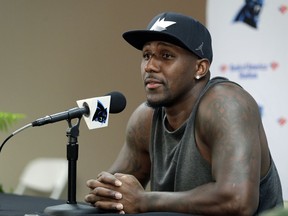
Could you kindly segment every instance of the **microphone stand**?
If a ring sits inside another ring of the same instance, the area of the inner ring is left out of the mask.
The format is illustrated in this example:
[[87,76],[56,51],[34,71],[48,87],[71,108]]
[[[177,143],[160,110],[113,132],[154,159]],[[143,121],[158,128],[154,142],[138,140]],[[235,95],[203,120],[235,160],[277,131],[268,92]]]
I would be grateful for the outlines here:
[[81,117],[79,117],[77,122],[73,126],[71,119],[67,119],[69,127],[66,132],[66,136],[68,137],[67,151],[68,169],[68,199],[66,204],[59,205],[47,207],[45,208],[44,213],[48,215],[55,216],[66,216],[75,215],[92,214],[99,213],[98,209],[89,205],[81,204],[77,204],[76,197],[76,181],[77,171],[78,149],[78,144],[79,128]]

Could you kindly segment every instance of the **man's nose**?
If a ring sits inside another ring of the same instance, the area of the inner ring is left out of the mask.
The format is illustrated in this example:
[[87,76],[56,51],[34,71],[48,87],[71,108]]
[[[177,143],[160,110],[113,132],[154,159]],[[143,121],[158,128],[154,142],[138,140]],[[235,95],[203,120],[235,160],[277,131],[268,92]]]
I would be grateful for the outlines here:
[[154,72],[158,72],[160,68],[160,66],[159,61],[158,61],[156,56],[154,54],[146,63],[144,68],[145,70],[145,72],[149,73]]

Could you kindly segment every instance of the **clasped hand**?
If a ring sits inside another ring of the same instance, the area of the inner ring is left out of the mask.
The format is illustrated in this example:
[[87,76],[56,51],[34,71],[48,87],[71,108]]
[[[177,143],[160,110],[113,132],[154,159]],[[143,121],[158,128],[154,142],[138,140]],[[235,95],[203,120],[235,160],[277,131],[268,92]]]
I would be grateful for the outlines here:
[[114,174],[114,175],[107,172],[103,172],[98,175],[97,180],[93,179],[87,181],[87,185],[90,189],[90,193],[85,197],[85,201],[100,209],[110,211],[117,212],[121,214],[130,213],[141,213],[141,200],[145,192],[142,186],[138,180],[134,176],[126,174],[118,173]]

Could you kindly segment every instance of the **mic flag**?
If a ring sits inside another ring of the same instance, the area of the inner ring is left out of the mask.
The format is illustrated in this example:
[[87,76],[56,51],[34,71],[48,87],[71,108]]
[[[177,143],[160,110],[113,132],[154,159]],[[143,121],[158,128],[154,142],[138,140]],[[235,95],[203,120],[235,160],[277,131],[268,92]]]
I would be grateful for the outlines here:
[[78,99],[77,104],[79,108],[85,107],[89,107],[90,112],[89,116],[84,114],[83,116],[88,128],[91,130],[92,129],[100,128],[109,126],[108,125],[110,109],[111,95],[106,95],[108,96],[104,96],[86,99],[79,100]]

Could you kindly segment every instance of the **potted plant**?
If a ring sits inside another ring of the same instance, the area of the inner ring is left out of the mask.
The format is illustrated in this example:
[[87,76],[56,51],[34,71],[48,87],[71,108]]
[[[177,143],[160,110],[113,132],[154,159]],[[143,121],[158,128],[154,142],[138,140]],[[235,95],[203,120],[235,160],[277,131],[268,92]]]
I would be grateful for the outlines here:
[[[15,123],[19,120],[24,118],[26,116],[23,114],[16,113],[4,112],[0,112],[0,132],[7,132],[10,126]],[[1,182],[0,185],[0,194],[2,191],[2,193],[4,192],[3,189]]]
[[25,116],[25,115],[17,113],[1,112],[0,113],[0,131],[4,131],[4,132],[8,131],[8,129],[11,125],[15,123],[19,120],[24,118]]

